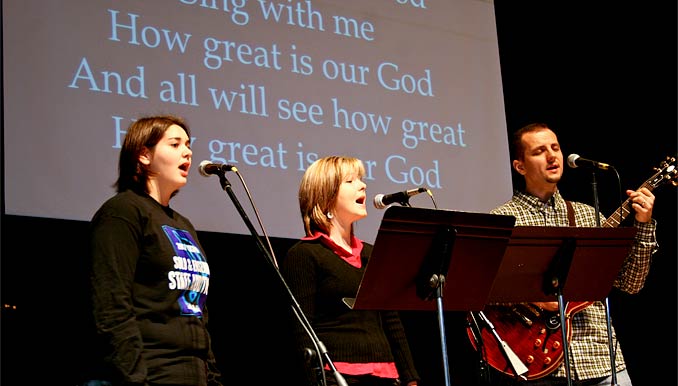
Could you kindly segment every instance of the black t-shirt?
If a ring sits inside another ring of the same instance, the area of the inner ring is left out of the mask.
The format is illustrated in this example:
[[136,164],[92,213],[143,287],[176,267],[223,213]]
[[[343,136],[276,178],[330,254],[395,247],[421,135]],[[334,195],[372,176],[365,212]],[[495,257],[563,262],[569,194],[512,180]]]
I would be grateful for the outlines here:
[[117,381],[129,384],[219,385],[217,379],[219,375],[210,346],[210,336],[207,329],[207,310],[205,304],[209,286],[210,271],[196,232],[189,220],[170,208],[161,205],[149,195],[126,191],[114,196],[103,204],[91,220],[91,255],[90,282],[94,320],[99,337],[105,346],[105,359]]

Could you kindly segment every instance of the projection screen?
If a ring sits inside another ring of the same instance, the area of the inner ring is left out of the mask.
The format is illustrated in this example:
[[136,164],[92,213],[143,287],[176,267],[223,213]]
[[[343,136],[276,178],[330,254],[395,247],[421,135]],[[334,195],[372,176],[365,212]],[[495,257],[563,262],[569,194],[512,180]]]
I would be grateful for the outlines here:
[[143,115],[171,113],[185,117],[192,129],[193,162],[188,185],[173,199],[171,206],[191,219],[199,230],[248,235],[245,222],[216,176],[202,177],[197,168],[202,160],[235,165],[247,188],[233,171],[226,174],[238,201],[256,227],[258,214],[268,236],[287,238],[304,236],[296,197],[303,170],[318,157],[334,154],[361,158],[367,166],[368,218],[357,223],[356,234],[368,242],[374,241],[384,211],[371,206],[374,195],[427,187],[434,199],[423,193],[410,199],[411,206],[478,212],[485,212],[510,198],[511,181],[497,37],[493,2],[477,0],[315,0],[311,1],[197,0],[94,1],[86,0],[4,0],[3,5],[4,147],[4,197],[6,214],[88,221],[104,200],[113,195],[119,148],[128,124]]

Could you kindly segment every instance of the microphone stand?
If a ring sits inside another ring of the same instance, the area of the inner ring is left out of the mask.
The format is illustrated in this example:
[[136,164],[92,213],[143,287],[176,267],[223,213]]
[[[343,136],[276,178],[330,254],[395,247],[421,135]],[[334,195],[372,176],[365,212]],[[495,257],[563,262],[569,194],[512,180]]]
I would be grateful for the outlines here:
[[[331,369],[336,380],[339,386],[348,386],[346,381],[336,368],[328,353],[326,348],[314,331],[311,325],[283,277],[278,268],[275,259],[269,250],[265,247],[252,223],[243,208],[232,189],[231,184],[225,175],[225,171],[221,170],[217,172],[222,189],[226,191],[232,201],[256,242],[257,247],[265,256],[274,269],[280,281],[285,288],[289,297],[294,312],[305,330],[308,334],[317,349]],[[322,365],[320,370],[323,374],[323,384],[325,384],[323,366]],[[236,174],[239,172],[235,170]]]
[[599,201],[597,188],[596,173],[595,168],[592,172],[592,187],[594,200],[594,204],[596,225],[598,227],[601,227],[599,213],[600,215],[599,205]]
[[467,323],[471,331],[473,339],[477,348],[478,360],[477,367],[477,380],[480,385],[490,385],[490,376],[488,364],[485,358],[485,349],[480,326],[478,322],[478,317],[480,317],[480,311],[477,317],[475,312],[471,311],[468,313],[469,317]]
[[[612,335],[612,328],[609,301],[609,297],[606,297],[604,301],[608,334],[608,342],[610,354],[611,374],[611,386],[617,386],[617,378],[615,362],[615,351]],[[592,187],[594,199],[595,216],[596,226],[601,227],[600,218],[599,203],[595,168],[592,172]]]

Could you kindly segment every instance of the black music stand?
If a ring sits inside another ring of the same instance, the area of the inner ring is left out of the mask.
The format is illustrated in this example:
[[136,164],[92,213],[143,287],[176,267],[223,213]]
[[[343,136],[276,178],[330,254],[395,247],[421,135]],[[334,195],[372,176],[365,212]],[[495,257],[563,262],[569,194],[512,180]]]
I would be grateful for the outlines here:
[[[489,296],[488,304],[505,303],[520,303],[558,300],[561,326],[566,326],[564,301],[587,302],[601,300],[607,297],[626,257],[630,251],[637,229],[632,227],[612,228],[518,226],[514,228]],[[563,347],[568,383],[571,384],[566,328],[561,328]]]
[[371,257],[364,273],[356,298],[345,299],[346,304],[355,309],[400,310],[437,310],[439,322],[446,382],[449,386],[449,370],[447,359],[443,315],[443,310],[482,310],[487,302],[491,288],[515,222],[515,217],[511,216],[398,206],[391,206],[384,213]]

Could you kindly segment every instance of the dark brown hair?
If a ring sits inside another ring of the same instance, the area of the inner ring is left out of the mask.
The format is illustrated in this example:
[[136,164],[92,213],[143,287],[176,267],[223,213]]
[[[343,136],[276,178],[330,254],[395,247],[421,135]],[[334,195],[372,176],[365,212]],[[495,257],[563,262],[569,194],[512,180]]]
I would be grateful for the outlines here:
[[145,165],[139,162],[139,158],[145,149],[152,151],[161,139],[169,127],[173,125],[178,125],[183,129],[190,139],[190,129],[186,122],[182,118],[171,115],[160,115],[143,117],[136,120],[128,127],[120,153],[119,158],[118,171],[119,175],[117,180],[113,185],[119,193],[129,189],[135,191],[148,193],[147,183],[150,172]]

